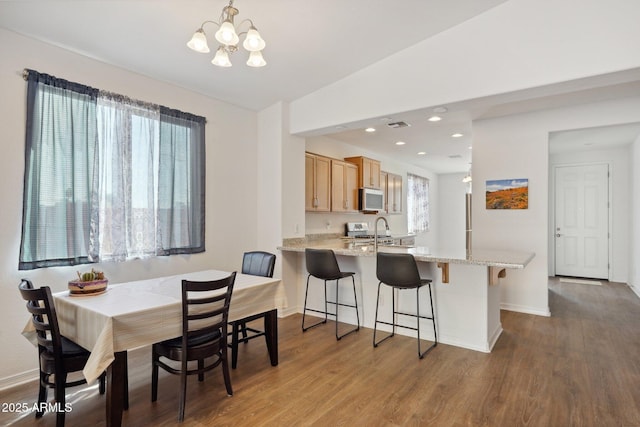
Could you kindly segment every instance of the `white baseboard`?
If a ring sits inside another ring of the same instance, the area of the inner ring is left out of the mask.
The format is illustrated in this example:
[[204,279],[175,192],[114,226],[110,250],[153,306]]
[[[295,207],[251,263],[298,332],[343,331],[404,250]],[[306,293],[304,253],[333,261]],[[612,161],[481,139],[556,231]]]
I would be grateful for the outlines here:
[[640,299],[640,289],[630,284],[628,285],[630,288]]
[[535,315],[547,317],[551,317],[551,314],[548,307],[546,311],[535,308],[524,306],[512,304],[505,303],[501,303],[499,307],[503,310]]
[[39,377],[39,372],[37,368],[32,370],[28,371],[8,377],[2,378],[0,380],[0,391],[15,387],[22,384],[33,381],[37,381]]
[[279,317],[287,317],[294,314],[298,313],[297,308],[298,307],[289,307],[285,309],[280,309],[279,313]]

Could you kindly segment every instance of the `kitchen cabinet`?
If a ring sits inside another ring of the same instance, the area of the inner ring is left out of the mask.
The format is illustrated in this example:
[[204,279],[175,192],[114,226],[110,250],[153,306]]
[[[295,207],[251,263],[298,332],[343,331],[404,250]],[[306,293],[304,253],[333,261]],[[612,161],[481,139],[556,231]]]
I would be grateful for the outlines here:
[[310,153],[305,153],[305,211],[326,212],[330,211],[331,203],[330,193],[331,191],[331,159],[327,157],[317,155]]
[[382,171],[380,173],[380,181],[382,189],[385,195],[385,211],[389,214],[398,214],[402,213],[402,206],[403,196],[402,192],[403,182],[403,177],[400,175]]
[[332,159],[331,164],[332,171],[331,174],[331,212],[358,212],[358,168],[355,164],[343,161]]
[[388,214],[388,199],[387,184],[388,172],[384,171],[380,171],[380,185],[382,190],[384,194],[384,212]]
[[403,197],[402,193],[403,181],[403,177],[400,175],[388,173],[387,180],[387,213],[392,214],[398,214],[402,213],[402,205]]
[[380,161],[361,156],[357,157],[349,157],[344,159],[345,161],[356,164],[358,167],[358,187],[365,187],[381,189],[380,176]]

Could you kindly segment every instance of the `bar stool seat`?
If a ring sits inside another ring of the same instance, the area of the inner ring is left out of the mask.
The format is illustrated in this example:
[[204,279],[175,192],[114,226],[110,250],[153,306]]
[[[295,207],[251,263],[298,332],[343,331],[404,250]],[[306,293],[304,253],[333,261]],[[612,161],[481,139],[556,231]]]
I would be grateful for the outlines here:
[[[342,272],[339,267],[334,252],[329,249],[314,249],[309,248],[305,249],[306,267],[308,272],[303,312],[302,327],[302,331],[305,332],[312,328],[326,323],[329,315],[334,316],[336,325],[335,330],[336,339],[339,340],[350,333],[358,331],[360,326],[357,299],[355,285],[354,272]],[[324,281],[324,310],[313,309],[307,307],[307,302],[309,287],[309,281],[312,276]],[[343,307],[354,308],[356,312],[357,327],[341,335],[338,334],[339,312],[339,307]],[[352,281],[354,300],[354,304],[349,304],[340,302],[339,295],[339,280],[347,277],[351,277]],[[309,326],[305,326],[305,319],[307,310],[308,311],[324,314],[324,319]],[[335,301],[329,301],[327,297],[327,281],[336,280],[336,297]],[[336,305],[334,313],[328,311],[328,304]]]
[[[431,280],[420,277],[415,259],[412,254],[389,253],[382,253],[378,252],[377,257],[376,275],[379,281],[377,294],[373,341],[373,346],[377,347],[382,342],[394,336],[397,327],[413,330],[417,331],[418,355],[421,360],[427,352],[437,346],[437,335],[431,287]],[[389,285],[392,289],[392,322],[378,321],[378,313],[381,284]],[[416,314],[397,311],[396,296],[400,290],[411,290],[416,289]],[[435,341],[423,353],[421,350],[420,319],[432,320]],[[431,316],[420,315],[419,289],[426,285],[429,290],[429,296],[431,308]],[[377,327],[379,323],[392,326],[392,333],[376,342]],[[397,314],[416,318],[416,327],[397,324]]]

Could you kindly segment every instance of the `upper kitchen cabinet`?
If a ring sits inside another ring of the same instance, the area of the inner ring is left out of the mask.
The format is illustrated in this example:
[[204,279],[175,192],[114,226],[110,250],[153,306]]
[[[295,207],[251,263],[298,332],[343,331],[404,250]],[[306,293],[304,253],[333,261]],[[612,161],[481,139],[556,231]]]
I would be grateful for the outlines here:
[[387,173],[386,180],[386,189],[385,193],[386,207],[387,214],[398,214],[402,213],[402,202],[403,198],[402,194],[403,178],[401,175]]
[[331,164],[332,171],[331,176],[331,212],[358,212],[358,168],[355,164],[338,160],[332,159]]
[[360,156],[358,157],[351,157],[345,158],[345,161],[356,164],[358,167],[358,186],[363,187],[374,188],[381,189],[380,176],[380,161]]
[[330,211],[331,205],[331,159],[326,157],[309,153],[305,153],[305,211],[327,212]]

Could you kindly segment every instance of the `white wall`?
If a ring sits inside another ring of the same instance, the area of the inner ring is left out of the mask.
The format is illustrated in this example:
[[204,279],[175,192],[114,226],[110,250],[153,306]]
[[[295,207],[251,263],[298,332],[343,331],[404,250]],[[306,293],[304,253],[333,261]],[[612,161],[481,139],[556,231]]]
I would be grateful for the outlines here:
[[434,209],[437,209],[439,221],[438,226],[440,231],[437,247],[444,249],[464,249],[466,246],[466,202],[467,184],[461,181],[466,174],[463,173],[438,174],[438,187],[439,199],[433,203]]
[[305,144],[305,139],[289,134],[289,114],[288,105],[285,105],[286,111],[283,124],[285,131],[283,129],[282,154],[282,238],[304,237],[306,225],[305,222],[305,182],[304,178],[305,174],[305,164],[304,160]]
[[640,50],[637,42],[640,38],[640,26],[637,21],[640,11],[640,1],[630,0],[509,0],[463,23],[382,60],[339,81],[291,103],[292,133],[297,133],[330,128],[336,125],[408,111],[520,90],[618,71],[640,67]]
[[0,341],[5,349],[0,356],[0,388],[29,376],[37,366],[36,350],[19,334],[29,318],[16,288],[21,277],[31,278],[36,286],[49,285],[56,291],[65,290],[67,281],[75,276],[75,271],[84,267],[61,267],[24,271],[17,270],[21,228],[24,151],[26,82],[21,78],[22,68],[30,68],[62,78],[207,117],[206,138],[206,252],[198,255],[162,257],[158,259],[120,263],[105,263],[99,266],[112,282],[117,282],[211,268],[230,270],[240,268],[242,250],[256,246],[258,197],[256,191],[258,153],[256,149],[257,119],[256,113],[233,106],[121,69],[0,29],[0,129],[2,129],[0,165],[3,175],[0,185],[3,207],[0,211],[0,308],[2,315],[0,326]]
[[631,227],[630,152],[630,144],[612,149],[604,150],[593,150],[577,152],[558,153],[550,156],[549,219],[550,217],[549,238],[549,274],[554,276],[555,252],[553,222],[555,209],[554,200],[555,183],[554,178],[554,167],[558,165],[604,163],[609,164],[610,180],[610,202],[611,244],[609,280],[617,282],[627,283],[629,276],[629,256]]
[[[536,253],[534,260],[522,271],[509,271],[501,283],[503,308],[519,311],[541,314],[548,313],[547,277],[548,249],[548,211],[549,165],[548,142],[549,132],[637,122],[640,118],[640,98],[627,98],[619,100],[559,109],[474,122],[473,127],[474,139],[473,162],[474,196],[485,193],[485,182],[490,179],[529,178],[529,210],[486,210],[483,197],[474,197],[473,210],[473,239],[474,247],[532,251]],[[638,164],[631,166],[637,169]]]
[[631,234],[629,268],[629,284],[636,294],[640,297],[640,203],[640,135],[631,146],[629,159],[632,164],[630,175],[631,175],[631,186],[630,190],[631,194]]

